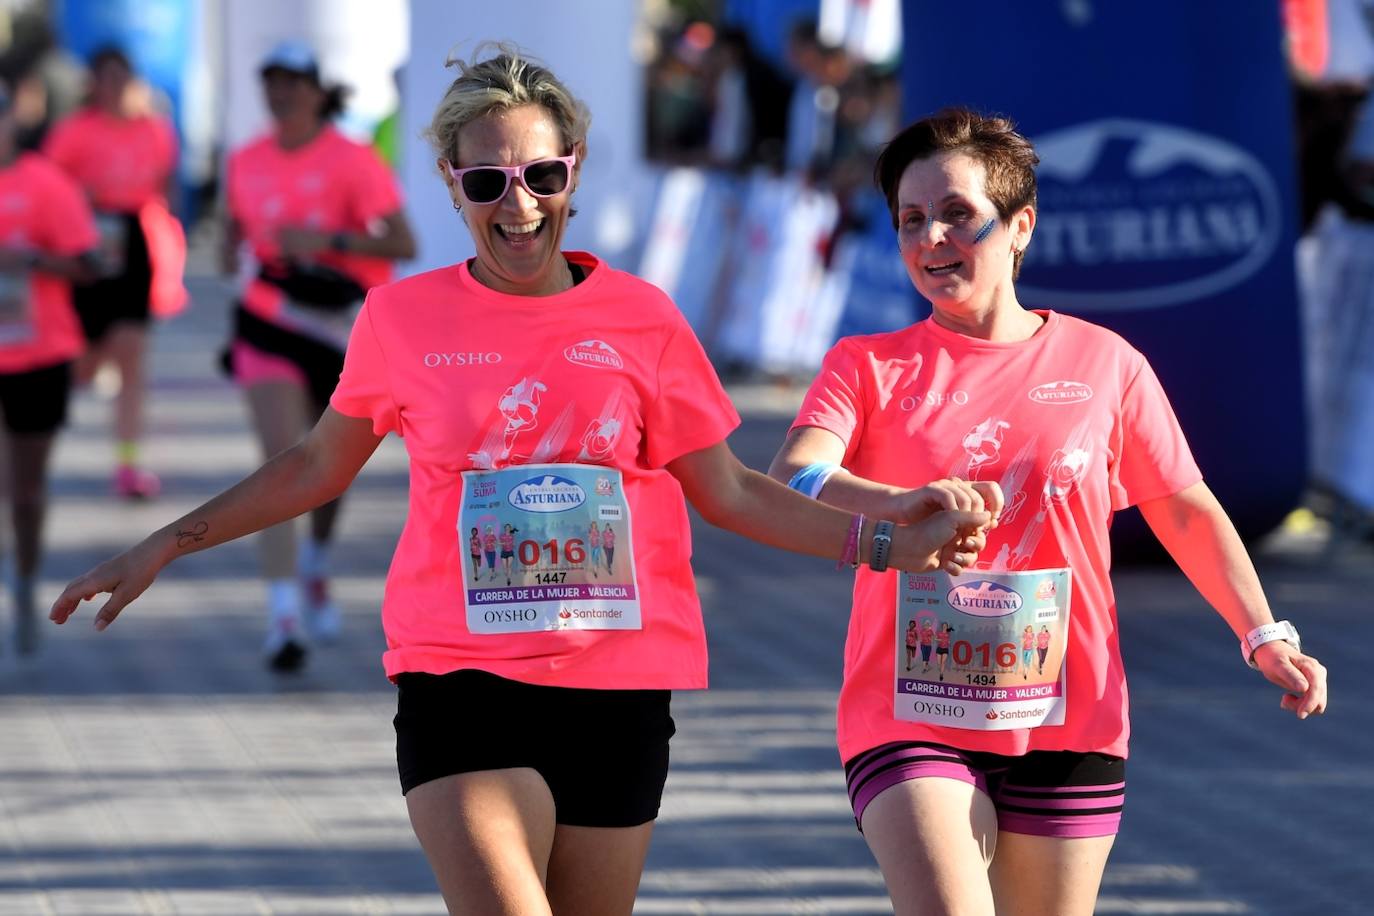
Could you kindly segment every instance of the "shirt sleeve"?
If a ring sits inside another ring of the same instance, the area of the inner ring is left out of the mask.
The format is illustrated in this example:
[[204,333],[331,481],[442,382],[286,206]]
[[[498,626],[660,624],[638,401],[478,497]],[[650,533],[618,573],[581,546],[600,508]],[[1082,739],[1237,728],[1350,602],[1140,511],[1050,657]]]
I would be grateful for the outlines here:
[[393,174],[370,148],[359,147],[352,205],[355,217],[361,225],[390,215],[402,208],[402,196]]
[[810,426],[828,430],[840,438],[846,445],[846,456],[850,452],[852,444],[862,438],[862,429],[866,416],[862,371],[862,350],[850,340],[841,340],[826,355],[820,371],[808,391],[791,429]]
[[657,394],[647,405],[643,419],[645,456],[650,467],[659,468],[688,453],[712,446],[725,440],[740,423],[740,418],[691,328],[680,315],[676,315],[676,322],[668,337],[658,365]]
[[372,293],[368,297],[359,313],[351,331],[340,380],[330,400],[330,405],[338,412],[350,417],[371,419],[374,433],[381,437],[392,431],[401,433],[399,410],[392,395],[385,356],[373,322]]
[[43,141],[41,149],[43,155],[69,174],[75,175],[78,167],[75,155],[76,150],[73,141],[75,134],[70,120],[63,120],[53,127]]
[[1146,360],[1137,354],[1139,366],[1133,377],[1128,381],[1123,394],[1119,426],[1114,437],[1116,457],[1110,469],[1110,488],[1113,511],[1119,511],[1142,502],[1174,494],[1201,480],[1202,476],[1162,386]]
[[99,236],[91,209],[85,195],[75,183],[60,172],[50,169],[45,205],[42,212],[41,230],[38,241],[44,250],[62,256],[80,255],[96,248],[99,243]]

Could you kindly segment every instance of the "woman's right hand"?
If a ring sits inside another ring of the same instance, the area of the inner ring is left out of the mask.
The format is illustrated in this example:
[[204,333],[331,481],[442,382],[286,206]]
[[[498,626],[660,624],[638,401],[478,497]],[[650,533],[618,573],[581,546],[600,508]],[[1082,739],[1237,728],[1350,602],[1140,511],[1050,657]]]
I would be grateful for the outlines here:
[[946,510],[979,512],[986,511],[991,515],[993,527],[1004,508],[1004,498],[999,485],[993,481],[968,481],[956,477],[934,481],[920,488],[906,491],[894,498],[890,520],[900,524],[913,524],[923,521],[935,513]]
[[59,626],[69,619],[81,602],[93,600],[99,594],[110,593],[110,597],[95,615],[94,626],[99,631],[105,629],[124,608],[147,589],[165,564],[163,553],[154,547],[150,538],[71,581],[53,605],[48,618]]

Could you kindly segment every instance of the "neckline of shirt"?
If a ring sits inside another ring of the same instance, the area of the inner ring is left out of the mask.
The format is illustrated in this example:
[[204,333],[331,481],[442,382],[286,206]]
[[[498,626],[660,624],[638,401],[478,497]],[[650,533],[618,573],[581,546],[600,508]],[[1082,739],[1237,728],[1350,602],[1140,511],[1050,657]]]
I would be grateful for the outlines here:
[[922,321],[919,326],[925,328],[926,332],[944,342],[968,349],[1007,350],[1036,347],[1040,346],[1055,333],[1061,323],[1061,316],[1052,310],[1044,309],[1030,309],[1045,319],[1044,323],[1030,338],[1014,341],[991,341],[962,334],[947,328],[937,323],[932,316]]
[[585,278],[564,291],[547,296],[526,296],[500,292],[483,284],[472,275],[469,265],[471,259],[466,259],[457,265],[457,280],[465,293],[506,307],[535,308],[564,307],[577,304],[584,298],[590,295],[601,282],[609,269],[603,261],[592,253],[579,251],[563,251],[562,256],[571,262],[579,264],[586,272]]

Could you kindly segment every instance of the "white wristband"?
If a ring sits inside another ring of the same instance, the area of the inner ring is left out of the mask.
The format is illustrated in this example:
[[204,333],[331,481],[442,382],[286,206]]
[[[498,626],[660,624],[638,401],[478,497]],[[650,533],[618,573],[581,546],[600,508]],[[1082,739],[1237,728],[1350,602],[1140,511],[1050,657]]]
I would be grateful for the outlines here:
[[1263,625],[1250,630],[1241,641],[1240,646],[1243,658],[1250,667],[1256,668],[1253,657],[1256,650],[1265,643],[1282,640],[1288,643],[1296,650],[1301,651],[1301,644],[1298,632],[1291,622],[1285,620]]

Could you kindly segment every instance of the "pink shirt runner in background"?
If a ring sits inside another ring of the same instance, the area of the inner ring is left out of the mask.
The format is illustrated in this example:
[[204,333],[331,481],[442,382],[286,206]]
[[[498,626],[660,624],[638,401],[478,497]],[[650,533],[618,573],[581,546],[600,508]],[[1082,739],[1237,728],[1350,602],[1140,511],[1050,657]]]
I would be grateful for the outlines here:
[[150,115],[128,118],[116,117],[94,106],[87,106],[73,113],[58,123],[44,140],[43,152],[66,171],[88,194],[94,207],[102,211],[137,213],[146,203],[163,200],[169,178],[177,168],[178,145],[175,131],[168,119]]
[[[326,232],[366,233],[375,222],[400,210],[403,201],[393,175],[371,149],[348,139],[331,126],[325,126],[311,142],[295,150],[283,150],[272,136],[261,137],[236,151],[229,159],[226,171],[228,213],[238,224],[257,264],[273,263],[281,258],[276,235],[284,227],[300,227]],[[330,251],[319,254],[317,261],[350,277],[365,289],[390,281],[393,263],[385,259]],[[283,297],[279,288],[256,278],[256,265],[249,265],[254,273],[247,278],[242,295],[245,308],[268,320],[278,317]]]
[[993,569],[1071,568],[1071,616],[1066,653],[1067,711],[1064,725],[1001,731],[976,731],[897,721],[893,715],[891,635],[895,628],[896,572],[874,573],[862,567],[856,576],[838,717],[839,748],[843,760],[891,740],[937,741],[964,749],[1018,755],[1033,749],[1092,751],[1125,756],[1128,734],[1126,683],[1117,638],[1108,537],[1112,513],[1142,501],[1171,495],[1202,479],[1169,404],[1145,358],[1114,333],[1072,317],[1042,311],[1047,323],[1029,340],[1002,344],[959,335],[928,319],[901,331],[841,340],[827,356],[794,424],[828,429],[845,443],[844,467],[860,477],[912,488],[949,475],[999,482],[1009,503],[979,562]]
[[[71,256],[94,250],[100,241],[91,211],[81,190],[57,167],[36,154],[23,153],[8,168],[0,169],[0,239],[7,248]],[[74,359],[85,349],[85,341],[71,299],[70,283],[63,278],[34,270],[28,279],[33,330],[32,339],[0,345],[0,373],[13,374],[44,368]]]
[[[660,290],[587,254],[566,254],[590,273],[579,285],[551,297],[503,295],[474,281],[466,264],[439,269],[372,290],[356,322],[332,407],[345,415],[371,418],[374,432],[402,434],[410,459],[410,509],[389,572],[383,606],[386,672],[442,673],[471,667],[529,683],[588,688],[663,689],[706,687],[707,647],[690,561],[690,531],[681,487],[663,467],[678,457],[722,442],[740,421],[703,351],[675,305]],[[614,467],[621,471],[643,619],[642,630],[593,630],[477,635],[468,632],[462,603],[463,571],[456,528],[462,470],[526,464],[566,462]]]

